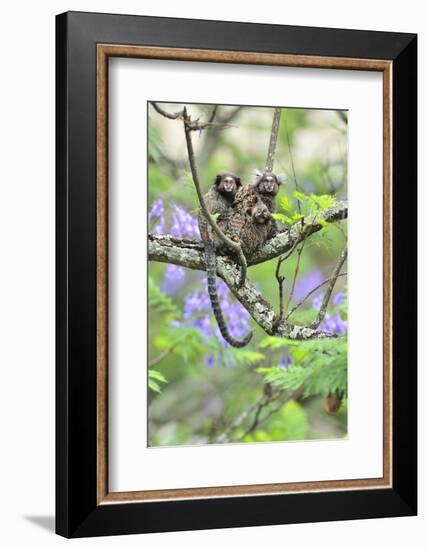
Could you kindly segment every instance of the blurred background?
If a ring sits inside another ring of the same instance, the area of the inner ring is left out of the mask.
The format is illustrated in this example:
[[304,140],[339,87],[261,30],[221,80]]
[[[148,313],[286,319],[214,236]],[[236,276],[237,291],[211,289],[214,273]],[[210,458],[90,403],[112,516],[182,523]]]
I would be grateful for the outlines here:
[[[338,278],[321,328],[342,336],[328,343],[293,343],[271,339],[250,319],[248,313],[232,296],[223,282],[217,281],[220,299],[232,336],[239,337],[252,328],[254,336],[248,347],[237,350],[227,345],[220,335],[211,311],[204,273],[169,264],[149,262],[149,391],[148,431],[150,446],[340,438],[347,436],[346,359],[347,306],[345,276]],[[273,171],[283,175],[284,181],[280,194],[291,200],[297,212],[296,190],[307,195],[331,195],[341,199],[347,199],[347,113],[342,111],[283,108]],[[182,121],[164,118],[149,105],[148,176],[149,232],[199,239],[197,220],[198,202],[189,167]],[[210,187],[217,173],[230,172],[239,175],[244,183],[250,182],[256,169],[263,170],[266,160],[274,108],[218,105],[214,121],[227,126],[192,133],[199,176],[204,191]],[[346,222],[339,222],[325,227],[307,240],[301,254],[298,273],[289,309],[300,302],[311,291],[329,277],[347,240]],[[249,268],[248,276],[278,312],[278,283],[275,277],[276,259]],[[290,323],[307,325],[316,318],[325,287],[310,295],[290,318]],[[285,297],[289,295],[296,268],[297,254],[282,264],[281,272],[285,277]],[[185,104],[193,119],[208,120],[215,106]],[[161,103],[162,108],[171,113],[181,110],[184,105]]]

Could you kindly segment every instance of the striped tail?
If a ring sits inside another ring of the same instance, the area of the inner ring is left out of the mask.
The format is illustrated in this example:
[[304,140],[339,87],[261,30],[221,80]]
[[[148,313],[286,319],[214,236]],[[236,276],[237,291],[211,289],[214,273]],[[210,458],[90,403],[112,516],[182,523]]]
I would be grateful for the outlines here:
[[205,241],[205,256],[208,288],[208,292],[215,317],[222,336],[231,346],[238,348],[246,346],[251,339],[253,335],[252,331],[249,331],[242,340],[237,340],[230,335],[220,306],[216,284],[216,257],[214,245],[211,241]]

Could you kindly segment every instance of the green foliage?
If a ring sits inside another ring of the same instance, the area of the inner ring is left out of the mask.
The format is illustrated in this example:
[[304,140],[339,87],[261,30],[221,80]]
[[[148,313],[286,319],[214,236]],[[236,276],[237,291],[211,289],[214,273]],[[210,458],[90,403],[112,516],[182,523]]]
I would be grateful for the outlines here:
[[289,344],[288,345],[289,340],[286,339],[281,337],[271,336],[269,336],[265,338],[259,343],[259,347],[262,349],[266,348],[274,350],[283,348],[287,349]]
[[148,385],[151,390],[155,392],[160,393],[161,389],[160,383],[167,383],[167,381],[163,374],[156,370],[152,369],[148,369]]
[[273,349],[280,347],[286,347],[291,351],[292,363],[286,370],[278,366],[259,368],[258,372],[263,373],[265,381],[277,387],[293,392],[302,388],[304,397],[320,395],[325,396],[333,392],[347,395],[347,338],[342,338],[298,341],[283,339],[283,345],[278,341],[272,341],[272,337],[265,339],[265,347]]
[[156,337],[154,342],[157,348],[164,350],[169,349],[174,353],[180,356],[186,363],[189,362],[200,354],[208,350],[211,344],[209,340],[202,335],[200,331],[196,328],[183,325],[179,325],[177,326],[167,326],[162,330],[161,334]]
[[180,312],[177,306],[173,302],[171,298],[161,291],[158,285],[154,282],[153,278],[149,276],[148,283],[149,307],[152,308],[158,312],[166,315],[170,318],[175,318],[179,316]]
[[155,126],[150,124],[149,127],[148,137],[149,141],[149,148],[150,154],[152,158],[156,163],[160,163],[162,156],[162,139],[158,130]]
[[306,252],[314,250],[314,251],[326,253],[331,253],[334,249],[335,241],[332,237],[330,232],[331,224],[327,224],[324,230],[313,233],[310,237],[306,240],[305,247]]
[[291,400],[282,406],[282,408],[270,418],[266,424],[252,433],[244,437],[243,441],[248,442],[289,441],[304,440],[309,438],[310,434],[310,427],[307,415],[303,407],[295,401]]
[[278,200],[279,206],[282,211],[288,212],[292,212],[294,209],[294,205],[290,198],[288,196],[284,195],[279,195]]
[[172,323],[173,320],[178,320],[181,316],[181,312],[179,308],[170,297],[165,294],[153,280],[149,277],[149,306],[158,313],[162,314],[164,320],[159,330],[153,339],[153,343],[157,349],[161,351],[168,350],[173,354],[178,355],[184,362],[192,362],[195,358],[204,353],[211,347],[216,346],[216,343],[205,338],[197,328],[188,326],[180,322]]
[[231,351],[231,356],[234,362],[235,366],[252,366],[257,364],[264,360],[265,360],[265,355],[262,353],[254,351],[247,349],[243,349],[233,348]]
[[336,203],[335,197],[328,195],[305,194],[294,190],[293,194],[299,205],[298,212],[292,200],[285,195],[281,195],[278,200],[279,205],[281,212],[272,215],[274,218],[283,223],[290,225],[294,225],[304,218],[305,222],[305,227],[312,223],[316,223],[324,226],[329,224],[323,219],[323,214]]
[[295,224],[304,217],[303,215],[298,213],[294,213],[291,215],[286,215],[282,213],[275,213],[271,216],[275,219],[281,222],[291,226]]
[[337,306],[337,310],[338,310],[340,314],[342,319],[347,320],[348,316],[348,307],[347,298],[347,294],[346,292],[343,301]]

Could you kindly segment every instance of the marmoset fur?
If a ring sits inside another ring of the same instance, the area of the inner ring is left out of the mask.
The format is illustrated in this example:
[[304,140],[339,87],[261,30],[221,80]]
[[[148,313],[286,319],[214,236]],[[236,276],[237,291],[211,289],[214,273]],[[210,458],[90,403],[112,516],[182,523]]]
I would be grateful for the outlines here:
[[267,240],[272,230],[274,220],[268,208],[259,195],[251,192],[243,195],[239,201],[235,203],[231,209],[220,223],[220,227],[225,233],[229,237],[240,245],[244,255],[248,260]]

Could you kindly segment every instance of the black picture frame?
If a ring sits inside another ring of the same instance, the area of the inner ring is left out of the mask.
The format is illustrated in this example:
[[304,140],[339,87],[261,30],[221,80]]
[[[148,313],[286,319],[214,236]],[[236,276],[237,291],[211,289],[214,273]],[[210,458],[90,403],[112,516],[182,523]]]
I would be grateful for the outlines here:
[[[56,17],[56,450],[56,533],[66,537],[75,537],[297,523],[415,515],[417,511],[417,353],[416,349],[417,300],[416,289],[417,211],[416,207],[417,125],[417,36],[412,34],[271,25],[73,12],[69,12]],[[327,491],[237,497],[97,504],[97,346],[96,283],[97,261],[96,189],[97,151],[96,85],[97,71],[96,45],[101,44],[141,45],[210,50],[240,51],[392,61],[392,118],[392,259],[393,277],[392,308],[392,409],[393,471],[392,486],[387,488]]]

